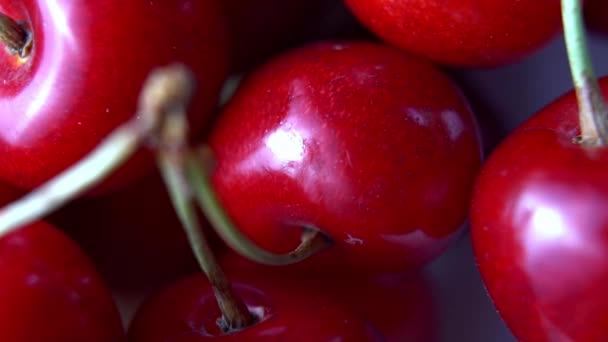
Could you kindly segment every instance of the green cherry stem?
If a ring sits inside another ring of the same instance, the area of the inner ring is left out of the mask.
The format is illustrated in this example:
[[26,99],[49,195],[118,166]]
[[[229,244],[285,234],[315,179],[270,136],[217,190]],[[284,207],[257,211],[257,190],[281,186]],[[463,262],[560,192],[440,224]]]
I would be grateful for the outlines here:
[[191,153],[187,162],[187,168],[196,199],[200,207],[220,237],[234,250],[243,256],[258,263],[269,265],[287,265],[302,261],[326,248],[331,244],[331,240],[324,234],[317,230],[304,228],[300,245],[294,250],[286,254],[278,254],[272,253],[260,247],[244,235],[234,225],[219,203],[219,200],[213,189],[203,163],[212,161],[210,147],[205,147],[198,153]]
[[581,136],[581,143],[592,145],[600,145],[608,142],[608,111],[598,83],[593,71],[586,40],[582,6],[582,0],[562,0],[562,12],[565,40],[572,76],[578,100]]
[[0,13],[0,40],[5,46],[10,55],[18,55],[23,58],[27,57],[31,50],[32,40],[32,36],[28,30],[21,24],[5,14]]
[[187,122],[185,112],[178,111],[166,117],[161,137],[161,143],[158,153],[158,162],[161,173],[169,191],[171,200],[188,238],[192,250],[202,270],[210,281],[219,307],[223,315],[218,322],[219,327],[225,332],[239,330],[255,322],[255,318],[244,303],[234,292],[229,281],[218,264],[213,252],[209,246],[205,235],[199,224],[194,205],[189,183],[185,173],[185,156],[187,152],[186,140]]
[[140,97],[138,113],[133,119],[118,127],[103,140],[93,151],[69,168],[16,201],[0,209],[0,237],[25,225],[33,222],[52,212],[71,200],[90,189],[103,180],[137,151],[137,150],[149,137],[154,135],[163,118],[163,110],[188,103],[188,95],[193,87],[188,71],[178,64],[154,70],[144,84]]
[[0,209],[0,235],[6,234],[22,226],[37,220],[59,208],[64,204],[89,189],[109,175],[113,170],[122,164],[134,153],[141,142],[141,138],[147,129],[135,121],[122,126],[107,137],[97,148],[84,158],[54,178],[35,189],[20,199]]

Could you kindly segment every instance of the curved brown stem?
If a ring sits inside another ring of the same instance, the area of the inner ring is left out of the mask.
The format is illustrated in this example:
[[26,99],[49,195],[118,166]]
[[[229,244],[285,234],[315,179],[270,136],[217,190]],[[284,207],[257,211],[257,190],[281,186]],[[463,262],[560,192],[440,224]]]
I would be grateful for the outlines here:
[[222,314],[218,324],[224,332],[241,329],[250,325],[255,321],[255,317],[249,311],[242,299],[237,296],[225,274],[218,264],[213,252],[209,246],[205,235],[198,222],[192,203],[188,183],[183,172],[183,154],[179,151],[159,151],[159,165],[168,188],[176,212],[182,224],[192,250],[202,270],[209,280],[215,295],[216,300]]
[[301,237],[301,241],[298,247],[284,256],[291,258],[294,262],[298,262],[307,258],[327,248],[332,242],[328,236],[316,229],[304,228]]
[[189,241],[192,250],[202,270],[210,281],[218,305],[222,315],[216,324],[225,332],[242,329],[256,322],[256,318],[242,300],[234,291],[228,279],[219,265],[203,231],[200,226],[194,208],[192,194],[186,172],[188,149],[186,144],[187,128],[187,121],[184,108],[175,108],[164,108],[169,111],[165,117],[164,124],[160,132],[160,146],[158,150],[158,159],[160,169],[170,194],[171,200]]
[[0,12],[0,40],[5,46],[10,55],[18,55],[23,58],[27,57],[31,51],[32,39],[32,35],[23,25],[12,18]]

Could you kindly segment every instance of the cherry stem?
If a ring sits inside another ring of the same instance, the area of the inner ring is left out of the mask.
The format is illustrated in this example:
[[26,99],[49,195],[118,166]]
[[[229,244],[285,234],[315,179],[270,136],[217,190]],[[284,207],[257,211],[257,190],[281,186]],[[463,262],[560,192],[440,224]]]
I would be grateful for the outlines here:
[[141,142],[141,138],[146,130],[142,125],[136,122],[130,122],[112,133],[93,151],[83,159],[64,171],[59,175],[35,189],[20,199],[0,209],[0,235],[6,234],[16,229],[39,219],[59,208],[72,199],[91,188],[109,175],[112,171],[123,163],[134,153]]
[[582,0],[562,0],[562,14],[567,52],[577,97],[579,109],[579,116],[582,144],[597,145],[605,144],[608,140],[608,111],[598,83],[594,73],[587,45],[584,24],[582,5]]
[[23,226],[33,222],[45,216],[98,184],[133,155],[148,137],[152,136],[163,118],[161,110],[176,106],[176,102],[182,105],[188,101],[188,96],[180,94],[190,94],[193,87],[185,68],[179,65],[174,65],[152,71],[141,92],[137,115],[133,119],[118,127],[112,132],[92,151],[79,161],[61,173],[24,196],[20,199],[0,209],[0,237]]
[[222,313],[222,318],[217,322],[221,329],[226,332],[242,329],[254,323],[255,319],[245,304],[234,292],[229,281],[218,264],[213,252],[209,246],[205,235],[198,222],[189,183],[185,173],[187,147],[185,142],[187,123],[185,112],[179,111],[167,116],[161,136],[161,147],[158,153],[159,166],[168,189],[175,209],[186,233],[193,252],[201,268],[211,283],[218,305]]
[[331,241],[326,235],[315,229],[309,228],[304,228],[300,245],[292,251],[286,254],[276,254],[263,249],[252,241],[237,229],[223,209],[210,183],[206,170],[201,161],[211,161],[211,149],[204,146],[200,154],[192,153],[187,162],[187,168],[193,188],[195,197],[200,207],[215,230],[228,246],[241,255],[255,262],[268,265],[288,265],[302,261],[326,248],[331,245]]
[[32,36],[28,30],[23,25],[12,18],[0,12],[0,40],[5,46],[10,55],[18,55],[23,58],[26,58],[29,54],[31,50],[32,40]]

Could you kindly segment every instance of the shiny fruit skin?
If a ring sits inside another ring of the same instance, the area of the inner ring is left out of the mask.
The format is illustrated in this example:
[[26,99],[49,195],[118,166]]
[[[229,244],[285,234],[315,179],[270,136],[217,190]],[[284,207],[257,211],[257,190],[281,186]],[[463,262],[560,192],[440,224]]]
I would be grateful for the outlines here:
[[153,295],[140,307],[129,329],[129,342],[158,342],[237,341],[241,342],[256,341],[286,341],[295,342],[318,341],[347,341],[351,342],[382,341],[376,329],[358,315],[327,296],[307,289],[305,280],[299,284],[283,283],[280,277],[264,277],[251,274],[241,275],[239,269],[229,273],[236,292],[250,308],[265,312],[261,321],[256,324],[230,334],[221,334],[215,323],[220,314],[208,282],[203,275],[195,275],[183,279]]
[[302,227],[314,227],[324,232],[336,242],[330,250],[310,259],[319,269],[348,271],[395,272],[421,264],[440,254],[459,232],[467,216],[470,192],[480,164],[480,143],[476,124],[467,103],[456,86],[432,65],[390,47],[371,43],[333,43],[325,42],[297,49],[270,62],[246,79],[224,111],[210,138],[216,161],[212,180],[221,202],[239,229],[263,247],[276,252],[287,252],[297,245]]
[[445,1],[423,0],[345,0],[357,18],[372,31],[388,42],[401,48],[426,57],[438,63],[461,67],[494,67],[520,60],[555,37],[561,27],[560,0],[453,0]]
[[80,342],[84,341],[97,342],[120,342],[126,339],[119,315],[110,292],[105,286],[93,265],[76,244],[50,225],[42,222],[38,222],[14,232],[0,239],[0,303],[0,340],[7,342]]
[[[115,1],[97,0],[75,2],[71,0],[0,0],[0,11],[22,22],[31,30],[34,41],[31,54],[25,61],[0,50],[0,131],[0,177],[15,186],[30,189],[44,182],[82,157],[95,146],[114,128],[134,116],[139,93],[144,80],[153,67],[162,66],[172,62],[183,62],[194,70],[199,83],[191,113],[192,129],[199,130],[216,103],[219,90],[227,73],[225,27],[214,2],[207,0],[182,0],[128,1],[117,5]],[[137,157],[101,187],[102,192],[112,190],[149,171],[153,167],[150,155],[142,151]]]
[[[501,315],[516,337],[522,341],[601,341],[608,335],[608,298],[604,285],[608,280],[608,180],[605,176],[608,171],[608,151],[606,147],[582,146],[572,141],[579,135],[578,109],[574,93],[570,92],[538,113],[508,137],[492,154],[483,169],[475,188],[471,212],[471,234],[478,265],[487,288]],[[600,81],[604,96],[608,95],[608,77]]]

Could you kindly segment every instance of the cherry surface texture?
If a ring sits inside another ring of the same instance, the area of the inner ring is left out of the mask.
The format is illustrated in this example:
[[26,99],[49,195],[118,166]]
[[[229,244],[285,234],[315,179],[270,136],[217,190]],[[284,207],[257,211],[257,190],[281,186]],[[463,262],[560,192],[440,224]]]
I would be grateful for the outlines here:
[[0,340],[10,342],[80,342],[84,341],[99,342],[118,342],[126,340],[119,314],[110,292],[105,286],[93,265],[77,245],[60,232],[48,224],[39,222],[0,238],[0,303]]
[[[608,298],[604,286],[608,279],[608,180],[605,176],[608,171],[608,149],[602,147],[582,146],[573,142],[579,133],[578,111],[575,94],[571,92],[538,113],[519,128],[502,143],[486,163],[476,186],[471,212],[473,246],[481,273],[488,290],[500,313],[516,337],[522,341],[601,341],[608,335]],[[604,78],[601,83],[604,95],[608,95],[608,78]]]
[[[25,24],[31,30],[34,41],[31,54],[26,60],[8,54],[4,49],[0,49],[0,78],[3,82],[0,87],[0,166],[0,177],[19,187],[32,188],[47,180],[82,157],[95,146],[115,127],[135,115],[137,98],[144,80],[152,68],[180,61],[192,67],[199,82],[191,114],[193,131],[199,128],[214,107],[227,71],[226,33],[219,12],[214,2],[206,0],[188,1],[159,0],[153,1],[130,1],[117,5],[114,1],[94,0],[75,3],[70,0],[39,1],[35,0],[0,0],[0,11]],[[116,175],[105,183],[105,191],[124,184],[153,166],[149,156],[142,152]]]
[[344,0],[358,18],[369,28],[383,39],[401,48],[422,55],[440,63],[456,66],[475,67],[491,67],[509,63],[523,58],[550,40],[561,29],[560,0],[494,0],[490,1],[476,0],[449,0],[445,1],[425,0]]
[[239,229],[260,245],[275,252],[286,252],[296,247],[303,227],[320,229],[336,242],[329,251],[312,258],[320,268],[379,272],[400,270],[421,264],[440,254],[459,232],[466,219],[471,189],[480,164],[480,146],[478,130],[467,103],[456,86],[432,65],[395,49],[371,43],[332,43],[326,42],[300,48],[272,61],[246,79],[225,110],[210,139],[216,160],[212,181],[223,205]]

